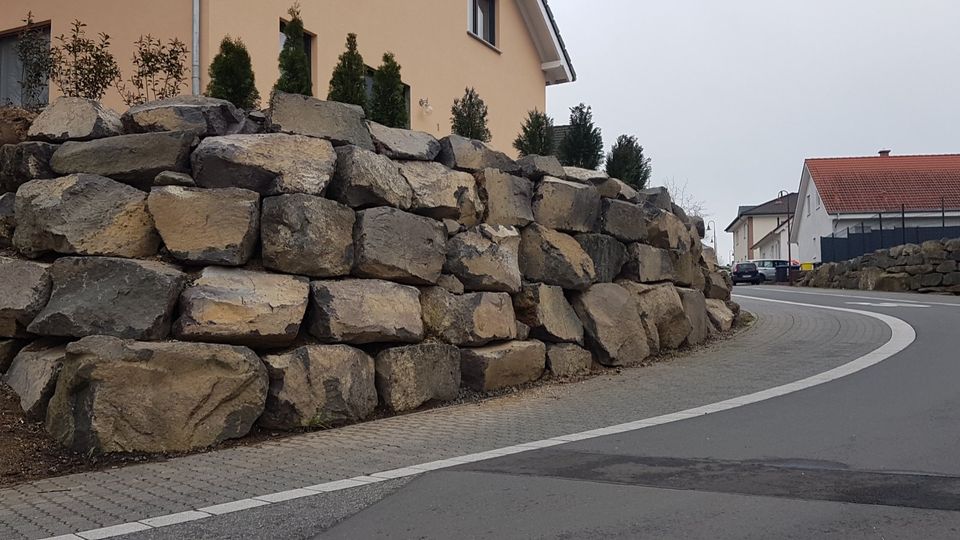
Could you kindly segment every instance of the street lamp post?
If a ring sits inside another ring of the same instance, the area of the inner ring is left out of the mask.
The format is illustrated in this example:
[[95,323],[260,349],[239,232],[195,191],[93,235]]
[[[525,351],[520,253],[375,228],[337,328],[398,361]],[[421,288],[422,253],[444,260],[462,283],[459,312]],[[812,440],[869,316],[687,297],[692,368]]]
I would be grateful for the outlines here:
[[716,229],[716,224],[714,220],[710,220],[707,224],[707,227],[706,231],[709,232],[712,230],[713,234],[712,242],[715,255],[717,252]]

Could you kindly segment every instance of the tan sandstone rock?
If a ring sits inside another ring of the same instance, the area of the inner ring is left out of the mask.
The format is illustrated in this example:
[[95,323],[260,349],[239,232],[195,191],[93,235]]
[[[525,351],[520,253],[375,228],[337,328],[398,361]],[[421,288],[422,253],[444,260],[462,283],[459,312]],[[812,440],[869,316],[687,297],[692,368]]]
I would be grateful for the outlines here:
[[491,225],[514,226],[524,227],[534,220],[532,201],[534,186],[532,182],[524,178],[505,173],[496,169],[487,168],[477,173],[476,177],[481,189],[481,197],[484,201],[486,209],[486,217],[484,222]]
[[356,146],[349,145],[335,148],[338,157],[336,171],[328,196],[353,208],[363,208],[377,206],[391,206],[406,210],[413,204],[414,192],[407,180],[400,172],[400,166],[384,156]]
[[21,409],[30,420],[41,420],[45,417],[48,403],[53,394],[66,352],[66,344],[58,340],[40,339],[24,347],[13,360],[2,381],[10,387],[19,398]]
[[429,401],[449,401],[458,398],[461,376],[461,357],[459,349],[452,345],[437,343],[425,343],[423,344],[392,348],[381,351],[376,357],[375,361],[377,389],[381,402],[393,411],[403,411],[412,410]]
[[63,142],[69,140],[83,141],[119,135],[121,131],[121,123],[119,115],[114,111],[102,106],[98,101],[77,97],[60,97],[44,109],[33,122],[28,133],[30,139],[52,142]]
[[355,105],[317,99],[312,97],[275,91],[271,98],[268,122],[273,130],[285,133],[289,133],[330,140],[334,145],[338,146],[350,144],[373,151],[375,148],[365,121],[365,114],[362,108]]
[[436,162],[409,161],[400,163],[400,171],[413,191],[412,211],[437,219],[452,219],[469,226],[477,223],[482,215],[483,209],[474,177],[470,174],[449,169]]
[[455,295],[439,287],[430,287],[421,291],[421,299],[423,318],[426,335],[444,342],[460,346],[481,346],[493,341],[515,339],[517,330],[515,316],[510,296],[505,293],[474,293]]
[[484,347],[461,349],[461,369],[462,383],[465,387],[478,391],[490,391],[536,381],[542,376],[546,367],[546,348],[543,342],[533,340],[529,341],[516,341]]
[[558,343],[556,344],[548,344],[546,352],[547,356],[547,367],[554,377],[561,378],[566,378],[584,374],[589,372],[592,366],[592,354],[586,349],[578,345],[571,343]]
[[514,228],[485,225],[481,225],[448,239],[445,270],[458,278],[468,291],[515,292],[520,291],[521,279],[519,264],[520,234]]
[[533,199],[533,209],[537,224],[553,229],[566,232],[582,233],[597,232],[600,223],[601,199],[597,190],[594,186],[547,177],[539,183]]
[[524,228],[521,234],[520,266],[523,277],[528,280],[562,287],[566,289],[583,290],[597,279],[593,261],[580,245],[573,237],[534,223]]
[[429,218],[419,216],[388,207],[377,207],[358,212],[354,235],[355,257],[355,273],[361,277],[378,278],[412,284],[434,284],[439,279],[446,255],[446,231],[441,223]]
[[609,366],[618,366],[641,363],[650,356],[650,350],[645,331],[635,302],[627,290],[615,283],[600,283],[574,295],[573,306],[584,325],[589,343],[596,354],[600,363]]
[[277,271],[314,277],[333,277],[349,275],[354,261],[353,229],[356,221],[355,213],[351,208],[324,198],[303,194],[288,194],[265,198],[262,205],[261,224],[262,257],[264,266]]
[[337,281],[316,281],[311,284],[311,298],[309,324],[310,333],[322,341],[361,344],[379,342],[419,342],[424,336],[419,290],[413,287],[375,279],[348,279]]
[[437,139],[428,133],[384,126],[368,120],[367,124],[377,152],[391,159],[434,161],[440,152],[440,144]]
[[27,327],[40,312],[48,301],[51,289],[51,281],[48,271],[48,265],[4,257],[0,257],[0,337],[13,338],[29,338]]
[[530,335],[541,340],[553,342],[566,342],[583,343],[583,326],[575,311],[566,298],[562,288],[538,283],[528,283],[523,285],[522,290],[513,297],[514,309],[518,320],[530,327]]

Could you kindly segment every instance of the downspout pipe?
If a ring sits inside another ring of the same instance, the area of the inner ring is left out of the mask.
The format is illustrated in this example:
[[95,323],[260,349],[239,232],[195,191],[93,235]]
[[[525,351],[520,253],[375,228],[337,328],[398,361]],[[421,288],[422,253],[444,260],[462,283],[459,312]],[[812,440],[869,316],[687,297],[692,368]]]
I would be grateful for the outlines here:
[[200,95],[200,0],[192,0],[193,5],[192,14],[192,94],[196,96]]

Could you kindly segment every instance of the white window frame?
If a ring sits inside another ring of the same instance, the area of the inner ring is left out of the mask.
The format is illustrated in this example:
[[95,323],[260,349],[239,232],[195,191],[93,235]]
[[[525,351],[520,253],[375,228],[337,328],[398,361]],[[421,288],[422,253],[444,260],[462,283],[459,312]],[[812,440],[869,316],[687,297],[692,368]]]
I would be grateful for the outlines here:
[[[468,16],[468,32],[477,38],[485,42],[494,47],[498,46],[497,18],[499,14],[498,11],[497,0],[467,0]],[[488,3],[491,20],[487,29],[481,27],[485,21],[482,17],[481,3]]]

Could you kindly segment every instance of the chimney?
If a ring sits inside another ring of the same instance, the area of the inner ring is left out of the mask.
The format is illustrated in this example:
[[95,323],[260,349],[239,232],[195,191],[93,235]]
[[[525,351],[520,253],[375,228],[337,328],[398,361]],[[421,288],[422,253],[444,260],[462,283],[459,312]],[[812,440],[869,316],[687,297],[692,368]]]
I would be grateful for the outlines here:
[[891,153],[891,150],[887,149],[883,149],[879,151],[879,155],[883,157],[889,157]]

